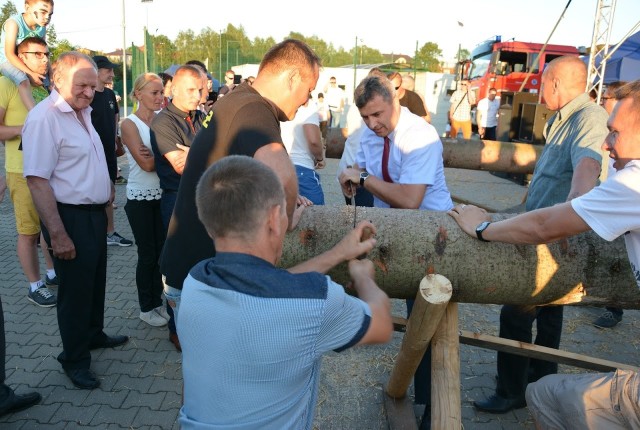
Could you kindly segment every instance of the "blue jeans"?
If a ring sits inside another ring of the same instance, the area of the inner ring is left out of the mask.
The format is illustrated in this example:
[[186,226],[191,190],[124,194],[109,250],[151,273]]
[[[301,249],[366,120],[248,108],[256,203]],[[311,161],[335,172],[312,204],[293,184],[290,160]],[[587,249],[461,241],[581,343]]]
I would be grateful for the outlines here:
[[307,198],[312,201],[314,205],[325,205],[323,191],[321,185],[320,179],[315,170],[297,165],[295,165],[299,188],[299,194]]
[[330,122],[329,127],[332,128],[339,128],[341,120],[342,112],[334,110],[330,110]]
[[[165,275],[162,276],[163,284],[164,296],[167,301],[167,305],[173,313],[173,317],[172,320],[177,328],[178,314],[181,297],[182,290],[177,289],[167,285]],[[171,326],[170,328],[169,326],[170,332],[175,332],[175,328],[173,331]]]

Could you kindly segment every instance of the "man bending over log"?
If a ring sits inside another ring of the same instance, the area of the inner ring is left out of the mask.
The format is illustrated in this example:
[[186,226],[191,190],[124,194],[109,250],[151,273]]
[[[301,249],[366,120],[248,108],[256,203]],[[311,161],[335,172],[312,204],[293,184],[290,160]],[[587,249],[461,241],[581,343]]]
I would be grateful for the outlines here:
[[[216,246],[216,256],[201,262],[193,268],[184,283],[178,326],[183,355],[184,401],[179,420],[183,429],[205,428],[264,429],[311,429],[317,397],[321,358],[324,353],[332,350],[341,351],[356,345],[388,342],[392,334],[390,303],[386,294],[375,284],[373,263],[369,260],[354,260],[357,256],[370,251],[376,243],[374,238],[362,240],[365,228],[376,229],[370,222],[362,222],[332,249],[323,254],[288,270],[277,268],[288,224],[284,187],[273,170],[253,158],[235,155],[226,157],[215,163],[203,174],[196,191],[196,201],[199,217]],[[346,294],[343,288],[321,273],[344,261],[349,261],[349,271],[359,299]]]

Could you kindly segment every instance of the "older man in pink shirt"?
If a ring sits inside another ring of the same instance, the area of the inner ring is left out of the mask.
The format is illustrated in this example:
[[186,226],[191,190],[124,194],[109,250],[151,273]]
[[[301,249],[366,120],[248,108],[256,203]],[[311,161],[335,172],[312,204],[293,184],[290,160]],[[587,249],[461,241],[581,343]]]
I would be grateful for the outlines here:
[[56,89],[29,113],[23,128],[24,174],[43,225],[43,233],[53,252],[55,268],[59,278],[59,287],[57,307],[58,321],[63,348],[57,359],[75,386],[85,389],[97,388],[101,383],[90,369],[91,359],[90,349],[118,346],[127,342],[128,336],[107,336],[103,330],[106,271],[106,223],[105,206],[112,202],[115,191],[109,177],[102,143],[91,122],[90,107],[97,82],[97,67],[91,58],[78,52],[69,52],[61,55],[54,64],[53,81]]

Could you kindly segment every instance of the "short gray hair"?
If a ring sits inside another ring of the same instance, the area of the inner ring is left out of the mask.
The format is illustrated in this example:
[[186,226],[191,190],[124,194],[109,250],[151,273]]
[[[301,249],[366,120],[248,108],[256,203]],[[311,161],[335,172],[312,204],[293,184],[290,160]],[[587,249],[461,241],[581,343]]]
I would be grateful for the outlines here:
[[249,240],[254,236],[269,210],[276,205],[282,205],[281,210],[285,211],[285,195],[283,186],[273,170],[266,165],[248,156],[234,155],[224,157],[210,166],[205,172],[199,181],[196,191],[196,204],[199,218],[212,238],[233,235]]
[[362,108],[377,95],[381,96],[385,102],[391,103],[395,96],[395,90],[390,80],[384,77],[373,75],[364,78],[357,87],[354,93],[354,100],[357,108],[361,109]]

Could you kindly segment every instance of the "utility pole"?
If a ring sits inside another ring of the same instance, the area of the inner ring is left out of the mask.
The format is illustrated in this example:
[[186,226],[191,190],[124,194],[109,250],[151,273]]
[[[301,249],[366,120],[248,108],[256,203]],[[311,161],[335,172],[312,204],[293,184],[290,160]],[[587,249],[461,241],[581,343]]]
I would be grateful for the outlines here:
[[[147,44],[148,14],[148,4],[146,7],[146,25],[144,28],[144,71],[146,74],[149,70],[148,69],[148,48]],[[154,1],[152,0],[141,0],[142,3],[151,3]]]
[[354,68],[353,88],[355,89],[356,88],[357,70],[357,54],[358,42],[358,38],[356,35],[355,39],[354,58],[353,60]]

